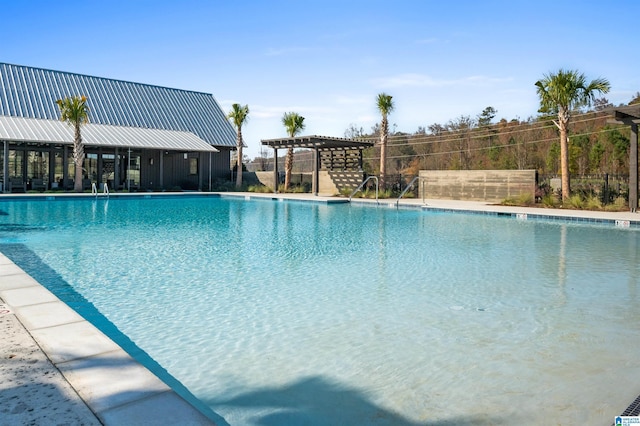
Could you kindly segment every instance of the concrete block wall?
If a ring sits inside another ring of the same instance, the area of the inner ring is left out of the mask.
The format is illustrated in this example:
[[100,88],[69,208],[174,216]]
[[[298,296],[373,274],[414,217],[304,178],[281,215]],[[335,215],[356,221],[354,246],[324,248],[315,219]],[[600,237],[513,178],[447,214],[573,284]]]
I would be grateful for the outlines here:
[[333,195],[340,194],[342,190],[346,188],[350,191],[354,190],[364,181],[364,172],[360,171],[327,171],[321,170],[319,176],[320,183],[319,188],[319,194],[328,195]]
[[517,197],[523,194],[530,194],[533,199],[535,195],[536,185],[536,170],[478,170],[448,171],[440,170],[436,171],[428,170],[419,171],[420,180],[419,191],[422,198],[465,200],[499,202],[511,197]]

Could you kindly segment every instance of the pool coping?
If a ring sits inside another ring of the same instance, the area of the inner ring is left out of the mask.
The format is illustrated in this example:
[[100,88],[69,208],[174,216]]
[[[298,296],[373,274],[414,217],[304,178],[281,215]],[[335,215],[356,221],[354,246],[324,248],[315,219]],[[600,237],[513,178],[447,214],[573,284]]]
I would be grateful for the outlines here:
[[[173,424],[213,425],[214,421],[175,392],[171,387],[128,354],[112,340],[68,306],[4,255],[0,253],[0,297],[2,316],[13,316],[16,320],[11,325],[13,331],[24,336],[22,342],[28,344],[24,339],[33,339],[39,350],[24,354],[9,354],[0,367],[0,378],[4,377],[3,368],[9,373],[19,371],[28,376],[30,365],[37,363],[47,371],[48,381],[59,389],[73,389],[63,392],[68,401],[69,409],[47,406],[47,401],[50,396],[28,387],[20,386],[17,391],[19,396],[13,401],[29,410],[46,408],[51,411],[48,417],[53,423],[59,423],[59,416],[65,417],[73,409],[75,417],[85,424],[100,424],[109,425],[134,424],[164,425]],[[5,378],[8,384],[24,381],[24,377]],[[12,413],[20,414],[16,407],[10,407]],[[46,359],[44,366],[41,358],[43,353]],[[88,410],[81,408],[84,402]]]
[[[39,355],[45,356],[51,364],[55,378],[62,386],[69,386],[76,393],[68,395],[69,406],[86,405],[88,414],[80,411],[89,425],[98,422],[105,425],[116,425],[138,421],[147,424],[183,424],[206,425],[216,424],[216,414],[204,412],[179,395],[165,382],[129,355],[119,346],[6,257],[0,252],[0,306],[0,315],[14,316],[17,321],[15,327],[22,328],[39,348]],[[621,227],[640,228],[640,214],[629,212],[601,212],[505,206],[470,201],[405,199],[397,203],[394,199],[380,200],[355,199],[315,196],[307,194],[209,193],[185,192],[181,193],[130,193],[110,195],[115,198],[140,198],[186,196],[206,196],[263,200],[294,201],[333,204],[351,203],[355,205],[386,208],[419,209],[425,211],[502,216],[523,220],[543,220],[596,223]],[[31,198],[49,200],[84,197],[107,198],[90,194],[12,194],[0,196],[0,200]],[[0,385],[3,374],[4,362],[0,367]],[[24,399],[39,397],[25,394]]]

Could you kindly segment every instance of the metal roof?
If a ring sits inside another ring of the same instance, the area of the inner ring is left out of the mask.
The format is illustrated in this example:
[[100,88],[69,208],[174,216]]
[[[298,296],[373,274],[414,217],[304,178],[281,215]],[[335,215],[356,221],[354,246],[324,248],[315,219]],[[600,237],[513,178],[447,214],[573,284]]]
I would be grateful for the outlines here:
[[0,63],[0,116],[56,120],[61,116],[55,100],[71,96],[86,96],[90,122],[97,124],[190,132],[214,146],[235,147],[236,141],[236,132],[217,102],[211,94],[96,77],[30,67]]
[[[148,129],[88,123],[81,127],[81,134],[84,145],[100,147],[120,147],[194,152],[217,152],[218,150],[205,141],[190,132],[168,130]],[[73,144],[74,138],[74,128],[68,124],[58,120],[48,120],[0,116],[0,139],[15,142],[57,144]]]
[[292,148],[315,148],[321,151],[325,150],[348,149],[365,149],[374,145],[374,143],[369,141],[363,141],[343,138],[329,137],[313,135],[314,136],[300,136],[292,138],[269,139],[261,140],[262,145],[270,146],[275,149]]

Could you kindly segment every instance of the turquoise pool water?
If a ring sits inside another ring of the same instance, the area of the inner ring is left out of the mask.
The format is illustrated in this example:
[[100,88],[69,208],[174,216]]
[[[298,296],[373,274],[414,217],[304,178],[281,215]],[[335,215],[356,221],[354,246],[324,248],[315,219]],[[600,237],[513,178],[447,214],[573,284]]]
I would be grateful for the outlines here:
[[[639,230],[612,227],[372,207],[206,197],[33,201],[0,202],[0,249],[58,293],[77,292],[226,421],[233,425],[336,424],[408,425],[429,424],[609,424],[640,392],[640,277]],[[40,278],[33,261],[49,270]],[[45,281],[53,272],[59,279]]]

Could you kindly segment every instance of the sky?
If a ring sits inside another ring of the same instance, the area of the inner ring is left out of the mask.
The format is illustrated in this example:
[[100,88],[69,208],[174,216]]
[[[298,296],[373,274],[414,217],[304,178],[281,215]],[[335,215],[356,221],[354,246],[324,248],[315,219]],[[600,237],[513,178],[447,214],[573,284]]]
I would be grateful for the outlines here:
[[411,133],[435,123],[444,124],[461,116],[477,117],[488,105],[498,110],[495,120],[536,117],[539,105],[534,82],[560,69],[576,69],[590,80],[602,77],[610,81],[611,91],[604,96],[614,105],[627,104],[640,89],[640,37],[637,24],[640,8],[638,0],[605,1],[577,0],[498,1],[364,0],[283,1],[151,0],[56,2],[49,0],[0,0],[3,39],[0,45],[0,62],[212,93],[226,114],[234,102],[249,106],[249,118],[243,129],[246,155],[252,158],[260,154],[260,140],[288,136],[281,120],[284,112],[296,112],[305,117],[306,129],[300,134],[342,137],[351,126],[368,131],[381,119],[375,103],[378,93],[391,94],[395,107],[389,117],[391,130]]

